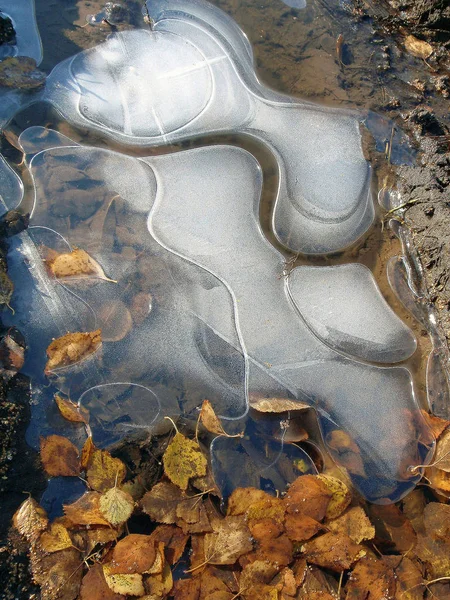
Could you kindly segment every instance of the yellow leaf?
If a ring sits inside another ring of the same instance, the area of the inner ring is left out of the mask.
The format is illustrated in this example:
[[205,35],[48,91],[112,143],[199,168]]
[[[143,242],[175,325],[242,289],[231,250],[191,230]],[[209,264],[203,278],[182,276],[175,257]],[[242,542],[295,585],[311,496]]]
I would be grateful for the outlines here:
[[123,523],[128,520],[132,513],[134,508],[134,502],[132,497],[127,493],[115,487],[109,490],[101,496],[99,504],[100,511],[107,521],[113,525],[118,525]]
[[50,553],[62,550],[73,546],[72,541],[66,528],[62,524],[56,523],[52,523],[48,531],[44,531],[41,535],[39,541],[44,551]]
[[342,532],[349,536],[351,540],[358,544],[365,540],[369,540],[375,538],[375,529],[366,515],[363,508],[359,506],[355,506],[334,520],[327,522],[327,528],[331,531],[337,533]]
[[285,398],[271,397],[273,398],[266,398],[258,395],[252,394],[249,399],[251,408],[259,412],[268,413],[278,413],[290,411],[303,411],[311,408],[311,406],[302,402]]
[[202,423],[207,430],[212,433],[232,438],[237,437],[242,437],[242,434],[232,435],[227,434],[223,427],[212,406],[209,400],[203,400],[202,406],[199,418]]
[[344,512],[351,502],[352,496],[349,489],[341,480],[329,475],[318,475],[317,478],[324,483],[328,490],[332,495],[326,510],[326,518],[331,519],[336,518]]
[[428,58],[432,54],[433,50],[432,46],[428,43],[419,39],[412,35],[408,35],[405,39],[404,44],[407,51],[411,54],[417,57],[424,59]]
[[47,513],[35,500],[29,497],[22,503],[16,512],[13,517],[13,522],[14,526],[27,540],[31,542],[37,539],[41,532],[46,529],[48,522]]
[[73,422],[79,422],[87,424],[89,420],[89,412],[68,399],[66,399],[57,394],[55,394],[54,398],[60,412],[63,417],[67,420]]
[[169,479],[176,485],[183,490],[187,489],[190,479],[194,477],[200,477],[206,474],[207,461],[204,455],[202,454],[198,443],[185,437],[182,433],[177,433],[167,448],[163,458],[164,470]]
[[102,343],[101,330],[99,329],[95,331],[83,333],[81,332],[69,333],[52,341],[47,350],[48,359],[45,369],[46,376],[55,369],[74,364],[88,357],[98,350]]
[[121,484],[125,477],[126,473],[126,468],[123,462],[119,458],[114,458],[105,450],[100,450],[94,447],[91,452],[86,473],[87,480],[91,488],[100,492],[104,492],[116,486]]
[[94,452],[95,446],[91,436],[89,436],[84,444],[82,449],[81,454],[80,462],[82,470],[86,470],[88,466],[93,450]]
[[137,596],[143,596],[145,592],[143,584],[143,579],[141,574],[110,574],[111,569],[110,565],[103,565],[103,571],[106,582],[109,588],[114,592],[118,594]]
[[436,446],[436,450],[433,463],[438,469],[446,472],[450,472],[450,430],[445,430],[438,440]]
[[79,279],[88,276],[95,276],[96,278],[115,283],[117,282],[107,277],[99,264],[84,250],[76,247],[72,252],[59,254],[54,258],[47,260],[47,265],[50,271],[56,278],[65,280],[70,279]]

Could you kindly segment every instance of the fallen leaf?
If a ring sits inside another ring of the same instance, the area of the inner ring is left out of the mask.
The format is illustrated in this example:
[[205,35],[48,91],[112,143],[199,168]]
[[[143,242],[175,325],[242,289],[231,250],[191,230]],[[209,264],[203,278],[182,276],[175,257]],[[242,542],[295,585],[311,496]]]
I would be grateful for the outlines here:
[[425,588],[424,583],[423,574],[420,567],[416,562],[405,556],[403,556],[401,562],[395,570],[396,582],[396,587],[395,600],[423,600]]
[[345,432],[341,430],[334,430],[328,433],[325,440],[330,450],[332,455],[340,465],[349,471],[351,473],[367,478],[364,467],[359,448],[350,436]]
[[309,516],[317,521],[321,521],[325,516],[332,494],[325,483],[315,475],[304,475],[296,479],[289,488],[283,501],[288,514],[301,514]]
[[56,435],[52,435],[45,438],[41,437],[40,442],[40,455],[43,466],[48,475],[53,476],[78,476],[80,473],[80,463],[78,450],[72,442],[63,436]]
[[33,543],[47,527],[48,523],[47,513],[33,498],[28,497],[20,506],[13,517],[13,526],[31,543]]
[[157,600],[161,598],[164,598],[169,594],[173,587],[173,579],[171,570],[169,565],[165,564],[161,573],[149,576],[145,578],[145,589],[147,594],[143,599],[153,600]]
[[144,496],[141,501],[141,505],[144,511],[154,520],[160,523],[171,524],[176,523],[178,518],[176,510],[179,503],[184,497],[179,487],[169,482],[164,481],[157,484],[148,492]]
[[277,537],[283,533],[284,529],[282,525],[274,520],[269,518],[258,520],[252,520],[249,524],[249,528],[253,538],[257,541],[261,541],[265,539],[273,539]]
[[80,596],[80,600],[125,600],[125,596],[116,593],[112,591],[106,582],[102,566],[99,564],[94,564],[83,578],[81,585]]
[[227,434],[223,427],[212,406],[209,400],[204,400],[201,409],[199,417],[200,420],[204,426],[208,431],[217,435],[222,435],[231,438],[242,437],[242,434],[232,435]]
[[267,585],[279,571],[278,567],[269,561],[263,560],[255,560],[255,561],[245,566],[242,570],[239,580],[239,589],[241,593],[254,587],[259,584]]
[[229,586],[230,582],[233,586],[233,589],[236,589],[236,583],[233,577],[229,578],[224,577],[225,572],[212,565],[208,565],[202,573],[200,577],[201,582],[200,597],[210,600],[231,600],[235,596],[232,592]]
[[10,302],[14,291],[14,284],[8,276],[4,269],[0,269],[0,304],[5,305],[12,310],[10,306]]
[[101,329],[95,331],[83,333],[79,332],[69,333],[52,341],[47,349],[48,360],[45,369],[45,374],[48,375],[55,369],[75,364],[87,358],[97,351],[102,342],[101,337]]
[[58,523],[52,523],[48,531],[44,531],[39,538],[39,542],[44,551],[50,553],[66,549],[73,546],[73,544],[67,529],[62,525]]
[[422,415],[433,433],[436,439],[439,439],[440,435],[449,427],[450,421],[442,419],[427,412],[423,410],[421,410]]
[[350,489],[341,480],[331,476],[321,474],[323,475],[317,475],[317,478],[324,483],[331,495],[331,498],[327,507],[325,517],[328,519],[332,519],[336,518],[346,510],[352,499],[352,495]]
[[60,412],[63,417],[67,420],[73,422],[83,423],[87,424],[89,420],[89,412],[84,408],[69,400],[62,397],[58,394],[55,394],[54,398]]
[[114,283],[118,283],[116,281],[108,278],[99,264],[84,250],[76,247],[73,251],[59,254],[55,257],[45,261],[49,270],[56,278],[66,280],[83,278],[87,276],[94,276],[100,279]]
[[385,600],[392,597],[395,592],[396,583],[393,570],[387,567],[387,565],[381,560],[369,557],[362,557],[352,571],[346,589],[346,600],[360,600],[363,598],[368,598],[375,600]]
[[41,548],[37,547],[32,547],[30,554],[31,569],[34,582],[40,585],[40,598],[43,600],[75,600],[78,596],[80,589],[83,572],[83,567],[84,563],[80,554],[75,548],[69,548],[49,554],[43,552]]
[[442,470],[436,467],[430,467],[426,469],[425,477],[430,482],[430,486],[438,492],[444,493],[448,497],[450,490],[450,473]]
[[428,43],[424,41],[419,39],[412,35],[408,35],[404,40],[404,44],[407,51],[411,54],[417,57],[424,59],[428,58],[433,52],[433,47]]
[[96,528],[89,529],[83,532],[85,536],[87,543],[87,550],[88,554],[93,550],[95,546],[99,544],[104,545],[108,544],[116,540],[120,533],[119,531],[110,527],[94,527]]
[[285,398],[271,397],[273,398],[266,398],[256,395],[251,394],[249,399],[250,407],[259,412],[266,413],[280,413],[290,411],[295,411],[311,409],[311,406],[302,402]]
[[289,597],[293,597],[296,595],[298,586],[293,572],[290,568],[286,567],[270,582],[271,587],[277,589],[283,598],[287,596]]
[[375,527],[378,545],[383,540],[387,542],[390,550],[393,546],[400,553],[410,552],[416,543],[416,534],[411,524],[405,516],[396,505],[371,505],[368,510],[371,522]]
[[91,488],[100,492],[104,492],[122,483],[126,474],[126,466],[119,458],[113,458],[109,452],[105,450],[100,450],[94,447],[91,451],[86,472],[86,478]]
[[251,539],[251,535],[244,517],[240,516],[229,516],[213,523],[214,533],[205,533],[205,555],[209,564],[234,564],[239,557],[249,552],[254,548]]
[[335,600],[338,596],[331,582],[336,586],[336,582],[328,576],[321,570],[316,567],[309,567],[306,571],[304,582],[298,591],[297,600]]
[[100,511],[100,501],[101,495],[97,492],[86,492],[78,500],[71,504],[63,506],[65,515],[75,524],[80,525],[104,525],[108,526],[109,524]]
[[259,540],[256,550],[250,554],[243,556],[240,562],[244,565],[255,560],[262,561],[268,561],[279,567],[284,567],[288,565],[292,562],[293,558],[294,547],[292,541],[285,535],[281,535],[275,538],[263,538]]
[[268,495],[265,498],[258,501],[248,507],[246,514],[249,520],[259,520],[265,518],[272,519],[279,523],[283,523],[286,509],[285,503],[279,498]]
[[177,523],[185,533],[194,533],[211,532],[212,530],[204,504],[201,497],[194,497],[186,497],[176,506]]
[[450,472],[450,430],[445,430],[438,440],[436,446],[436,450],[433,462],[433,465],[439,469],[446,472]]
[[111,574],[111,565],[103,565],[103,571],[106,582],[110,589],[117,594],[135,596],[142,596],[146,593],[143,584],[143,579],[141,574]]
[[45,82],[46,78],[46,74],[38,69],[36,61],[32,58],[23,56],[4,58],[0,64],[0,86],[11,88],[26,90],[37,88],[42,86]]
[[404,516],[410,521],[416,533],[425,533],[424,520],[424,510],[427,503],[423,489],[416,488],[405,497],[402,502],[402,511]]
[[176,434],[166,450],[163,457],[164,470],[169,479],[176,485],[183,490],[187,489],[190,479],[194,477],[200,477],[206,475],[207,460],[200,450],[198,443],[185,437],[180,432]]
[[179,527],[171,525],[160,525],[152,532],[151,536],[156,545],[159,542],[164,542],[165,556],[170,564],[172,565],[179,561],[183,554],[187,542],[189,538]]
[[109,490],[102,495],[99,502],[100,511],[108,522],[115,526],[126,522],[131,515],[134,509],[134,500],[129,494],[115,487]]
[[80,464],[82,470],[86,470],[88,466],[92,453],[95,448],[93,441],[92,436],[88,436],[84,444],[81,453]]
[[308,540],[320,531],[323,527],[323,525],[308,515],[296,514],[287,514],[285,521],[285,527],[287,535],[292,541],[303,542]]
[[24,347],[17,342],[9,333],[0,340],[0,363],[5,370],[9,371],[13,374],[21,369],[24,363]]
[[112,556],[112,561],[108,567],[108,573],[112,575],[115,574],[141,574],[148,571],[152,566],[156,559],[155,541],[150,535],[136,534],[130,534],[120,540],[114,548]]
[[236,488],[229,497],[227,513],[229,515],[238,515],[245,514],[251,506],[262,500],[271,500],[271,496],[265,492],[259,489],[251,487],[245,488]]
[[375,529],[368,518],[362,507],[357,506],[352,508],[337,518],[327,522],[327,528],[331,531],[337,533],[342,532],[349,536],[357,544],[364,540],[369,540],[375,538]]
[[196,578],[182,579],[175,581],[174,586],[172,593],[174,600],[200,600],[201,579],[197,577]]
[[106,342],[116,342],[121,340],[132,330],[133,322],[129,310],[121,300],[111,300],[103,303],[97,313],[97,319],[102,331],[102,339]]
[[346,535],[342,533],[337,533],[328,532],[306,543],[303,549],[303,553],[308,563],[312,564],[338,572],[348,569],[358,560],[364,556],[366,552],[360,545],[356,544]]

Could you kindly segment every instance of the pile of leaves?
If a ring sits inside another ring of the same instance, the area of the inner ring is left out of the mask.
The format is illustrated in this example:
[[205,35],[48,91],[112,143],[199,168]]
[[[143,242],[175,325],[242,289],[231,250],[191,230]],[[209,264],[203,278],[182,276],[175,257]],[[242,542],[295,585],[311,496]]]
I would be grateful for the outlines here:
[[[44,468],[50,476],[79,476],[86,482],[87,490],[78,500],[64,506],[64,515],[50,522],[45,510],[32,498],[27,498],[14,515],[14,526],[28,542],[33,579],[41,588],[41,600],[120,600],[128,598],[191,600],[332,600],[340,597],[349,600],[413,600],[448,597],[450,573],[450,507],[444,491],[450,490],[450,462],[447,458],[450,435],[449,422],[431,418],[430,423],[439,439],[435,465],[426,471],[436,487],[418,488],[396,506],[364,505],[338,475],[302,475],[276,497],[256,488],[238,488],[231,494],[224,512],[209,470],[208,461],[196,437],[191,440],[176,429],[162,456],[163,472],[159,481],[147,491],[121,459],[96,447],[89,436],[80,452],[69,439],[55,434],[41,440],[41,457]],[[67,399],[56,396],[55,401],[64,417],[73,422],[88,423],[89,414]],[[201,426],[219,435],[225,434],[209,403],[205,401],[200,416]]]

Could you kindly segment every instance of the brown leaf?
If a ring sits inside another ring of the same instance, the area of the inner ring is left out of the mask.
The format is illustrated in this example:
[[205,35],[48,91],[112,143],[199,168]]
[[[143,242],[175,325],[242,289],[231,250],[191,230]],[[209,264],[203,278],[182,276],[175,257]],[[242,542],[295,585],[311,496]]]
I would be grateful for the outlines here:
[[359,448],[350,436],[345,432],[341,430],[332,430],[326,437],[326,442],[334,457],[340,465],[347,469],[351,473],[367,478],[364,467]]
[[97,315],[98,321],[102,331],[102,339],[106,342],[116,342],[121,340],[132,330],[133,322],[129,310],[123,302],[117,299],[113,300],[105,301],[98,310]]
[[47,513],[33,498],[28,497],[20,506],[13,517],[13,526],[32,544],[47,527],[48,523]]
[[60,396],[59,394],[55,394],[54,398],[62,417],[69,421],[83,423],[87,424],[89,420],[89,413],[87,410],[73,402]]
[[94,548],[98,544],[105,545],[116,540],[119,534],[117,530],[110,527],[95,527],[97,528],[89,529],[83,532],[87,542],[87,552],[90,553]]
[[395,600],[423,600],[425,589],[423,575],[421,570],[416,562],[405,556],[404,556],[395,571],[396,581],[396,587]]
[[101,495],[97,492],[87,492],[72,504],[63,506],[65,515],[75,524],[80,525],[104,525],[108,526],[109,524],[102,514],[99,506]]
[[82,581],[80,595],[80,600],[125,600],[125,596],[113,592],[107,584],[103,572],[103,567],[99,564],[94,564],[88,571]]
[[421,412],[425,420],[432,431],[436,439],[439,439],[440,435],[449,427],[450,421],[442,419],[427,412],[423,410]]
[[278,567],[283,567],[289,565],[292,561],[294,548],[290,539],[285,534],[273,539],[264,538],[259,541],[256,550],[250,555],[244,556],[243,559],[256,560],[263,560],[268,561],[274,564]]
[[450,491],[450,473],[439,469],[438,467],[430,467],[426,469],[425,477],[430,482],[430,486],[438,492],[445,494],[448,498]]
[[434,458],[433,463],[438,469],[446,472],[450,472],[450,430],[445,430],[438,440],[436,446],[436,450]]
[[204,400],[201,409],[199,417],[200,420],[204,426],[209,432],[219,435],[221,435],[232,438],[237,437],[242,437],[242,434],[232,435],[227,434],[223,427],[212,406],[209,400]]
[[175,581],[174,586],[172,593],[174,600],[200,600],[201,580],[200,578],[190,578],[188,579],[182,579]]
[[294,597],[296,595],[298,586],[296,579],[293,572],[290,568],[286,567],[271,581],[271,587],[277,589],[283,598],[286,596],[290,597]]
[[291,485],[283,501],[288,514],[301,514],[309,516],[317,521],[321,521],[325,515],[332,496],[332,494],[325,483],[317,476],[311,475],[304,475],[296,479]]
[[141,574],[115,574],[111,573],[111,566],[105,564],[103,567],[103,571],[106,582],[110,589],[117,594],[135,596],[142,596],[145,594],[145,590],[143,586],[143,579]]
[[271,496],[265,492],[255,488],[250,487],[246,488],[236,488],[232,493],[228,501],[228,506],[227,515],[238,515],[245,514],[248,510],[250,506],[255,504],[262,500],[271,500]]
[[311,408],[311,406],[296,400],[292,400],[285,398],[279,398],[275,397],[269,398],[262,397],[258,395],[251,394],[249,399],[250,403],[250,407],[259,412],[266,413],[280,413],[290,411],[306,410]]
[[56,435],[52,435],[46,438],[40,437],[40,455],[43,466],[48,475],[53,476],[78,476],[80,473],[80,463],[78,451],[76,447],[71,441],[64,437]]
[[375,600],[385,600],[392,597],[395,592],[395,583],[394,572],[381,560],[369,557],[363,557],[356,565],[352,571],[347,586],[347,591],[346,600],[360,600],[368,598]]
[[141,501],[141,505],[144,511],[154,520],[161,523],[170,524],[176,523],[178,519],[176,509],[181,500],[185,497],[179,487],[169,482],[164,481],[157,484],[148,492],[144,496]]
[[166,597],[169,594],[173,587],[173,582],[172,573],[169,565],[165,564],[161,573],[160,573],[146,577],[144,583],[147,594],[144,598],[151,600],[155,600]]
[[303,542],[308,540],[320,531],[324,527],[319,522],[307,515],[297,514],[295,513],[286,515],[285,524],[286,532],[288,536],[292,541]]
[[94,452],[95,446],[93,442],[92,437],[93,436],[89,436],[86,440],[84,444],[81,453],[80,464],[82,470],[86,470],[88,466],[93,450]]
[[433,47],[428,43],[424,41],[419,39],[412,35],[408,35],[404,40],[404,44],[407,51],[411,54],[417,57],[424,59],[428,58],[433,52]]
[[49,375],[53,370],[77,363],[87,358],[97,351],[102,342],[100,329],[95,331],[83,333],[79,332],[69,333],[52,341],[47,349],[48,360],[45,369],[45,374]]
[[335,588],[331,585],[331,581],[336,584],[334,579],[330,581],[330,577],[326,575],[323,571],[315,567],[309,567],[306,572],[304,581],[298,592],[297,599],[300,600],[335,600],[337,596]]
[[112,575],[120,573],[127,574],[143,573],[148,571],[154,563],[156,558],[155,541],[150,535],[134,534],[129,534],[118,542],[113,551],[112,561],[108,568],[108,573]]
[[[201,584],[200,598],[204,598],[210,600],[214,599],[219,600],[231,600],[234,595],[231,591],[229,586],[223,576],[223,572],[214,566],[208,565],[202,573],[200,578]],[[232,578],[231,581],[235,584]]]
[[249,524],[249,528],[253,538],[257,541],[261,541],[265,539],[273,539],[277,537],[282,534],[284,529],[282,525],[274,520],[269,518],[258,520],[252,520]]
[[44,600],[74,600],[78,597],[83,573],[83,567],[84,563],[80,554],[76,549],[70,548],[49,554],[44,553],[39,547],[32,547],[30,555],[31,569],[34,581],[41,586],[41,592],[40,597]]
[[185,437],[180,432],[176,434],[164,453],[163,460],[164,470],[169,479],[176,485],[183,490],[187,489],[190,478],[199,477],[206,475],[207,460],[200,450],[198,443]]
[[362,547],[354,543],[349,537],[342,533],[337,534],[331,532],[320,536],[305,544],[303,551],[307,562],[338,572],[348,569],[358,560],[364,556],[366,552]]
[[430,502],[425,508],[423,513],[424,523],[426,533],[435,539],[450,540],[450,506],[434,502]]
[[46,260],[47,267],[54,276],[59,279],[67,280],[85,278],[91,276],[114,283],[118,283],[108,278],[99,264],[83,249],[75,248],[72,252],[62,253],[53,258]]
[[44,551],[50,553],[62,550],[73,546],[73,544],[67,529],[62,525],[58,523],[52,523],[48,531],[44,531],[39,538],[39,542]]
[[229,516],[213,523],[214,533],[209,533],[205,534],[205,553],[208,563],[213,564],[234,564],[239,557],[249,552],[254,548],[251,539],[251,535],[244,518],[240,516]]
[[268,584],[278,572],[279,570],[277,566],[271,562],[266,560],[255,560],[255,561],[245,566],[242,570],[239,581],[239,588],[241,592],[252,589],[259,584]]
[[326,519],[334,519],[343,513],[349,505],[352,499],[352,495],[350,489],[341,480],[329,475],[322,475],[317,476],[318,479],[323,482],[331,494],[331,498],[326,510]]
[[179,561],[184,551],[187,542],[189,538],[179,527],[170,525],[160,525],[152,532],[151,536],[155,543],[162,542],[164,543],[165,551],[165,556],[169,563],[172,565]]
[[249,520],[272,519],[282,524],[284,520],[286,507],[284,502],[279,498],[267,495],[267,497],[251,505],[248,509],[246,513]]
[[100,492],[104,492],[122,483],[126,474],[126,469],[125,465],[120,459],[112,457],[110,453],[105,450],[101,450],[93,448],[90,455],[86,472],[86,478],[91,488]]
[[0,341],[0,363],[5,369],[14,373],[20,370],[24,363],[24,347],[18,344],[10,334],[6,334]]
[[370,518],[376,530],[377,538],[385,540],[389,543],[389,547],[395,547],[396,550],[402,553],[409,552],[416,545],[416,534],[411,524],[396,505],[372,505],[369,509]]
[[194,533],[211,532],[212,528],[202,499],[196,496],[189,498],[185,498],[176,506],[177,523],[182,529],[184,533]]
[[342,532],[349,536],[354,542],[358,544],[365,540],[369,540],[375,538],[375,529],[366,515],[362,507],[358,506],[352,508],[337,518],[328,522],[327,523],[327,528],[331,531],[337,533]]
[[423,514],[427,501],[425,497],[423,488],[421,489],[416,488],[403,499],[402,504],[402,510],[403,514],[411,523],[416,533],[425,533],[424,522],[424,518]]

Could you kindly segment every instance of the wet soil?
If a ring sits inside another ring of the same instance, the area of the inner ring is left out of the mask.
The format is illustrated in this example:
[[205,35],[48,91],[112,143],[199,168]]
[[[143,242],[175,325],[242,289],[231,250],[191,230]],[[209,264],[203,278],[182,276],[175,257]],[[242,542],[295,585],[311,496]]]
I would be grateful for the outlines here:
[[[370,142],[367,150],[376,165],[377,187],[394,182],[406,207],[400,214],[410,229],[423,266],[424,288],[428,300],[434,304],[444,335],[450,341],[450,136],[449,132],[450,62],[447,54],[450,44],[450,9],[446,0],[391,0],[380,2],[360,0],[309,0],[305,10],[292,9],[278,0],[244,1],[218,0],[217,4],[234,18],[248,34],[253,47],[259,76],[268,85],[280,91],[332,106],[347,106],[375,112],[377,151]],[[8,530],[13,513],[27,491],[37,498],[45,484],[36,453],[25,444],[25,433],[29,412],[28,381],[19,374],[0,381],[0,576],[0,599],[32,598],[36,591],[28,579],[26,553],[15,535]],[[109,25],[83,27],[86,15],[98,12],[103,7],[100,1],[37,0],[37,17],[44,47],[43,69],[49,71],[57,62],[105,39],[112,29]],[[384,272],[387,257],[399,252],[399,245],[394,235],[382,230],[379,223],[368,237],[351,251],[362,262],[370,263],[390,303],[400,312],[401,308],[388,288]],[[426,61],[411,55],[405,50],[404,41],[408,33],[433,44],[434,52]],[[135,447],[122,450],[136,468],[147,469],[147,461]],[[140,23],[140,2],[129,0],[130,24]],[[2,139],[2,152],[18,163],[20,159],[6,141]],[[411,318],[402,313],[427,348],[427,338]],[[392,144],[401,129],[410,137],[406,144]],[[6,244],[0,245],[0,270],[5,269]],[[154,448],[148,461],[160,452]]]

